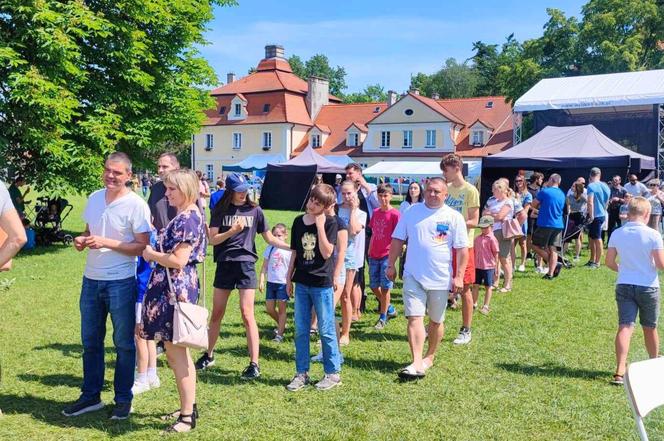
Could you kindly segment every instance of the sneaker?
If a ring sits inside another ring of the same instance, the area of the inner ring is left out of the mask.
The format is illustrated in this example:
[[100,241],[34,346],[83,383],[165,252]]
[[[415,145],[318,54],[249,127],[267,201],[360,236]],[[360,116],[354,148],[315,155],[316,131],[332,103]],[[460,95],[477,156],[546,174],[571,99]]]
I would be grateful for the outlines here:
[[600,268],[600,265],[597,263],[592,262],[592,265],[589,266],[590,269],[596,269]]
[[470,343],[472,338],[471,331],[463,327],[462,327],[457,337],[453,342],[456,345],[464,345]]
[[486,316],[487,315],[489,315],[490,309],[488,305],[482,305],[484,306],[480,309],[480,313]]
[[272,341],[276,343],[282,343],[284,339],[283,335],[276,334]]
[[163,342],[164,341],[159,341],[156,346],[156,352],[157,356],[159,356],[165,353],[165,348]]
[[554,278],[559,276],[561,270],[563,266],[564,265],[560,262],[558,262],[554,270],[553,276]]
[[384,329],[386,325],[386,321],[381,319],[379,319],[376,323],[374,327],[374,329],[379,331]]
[[260,370],[258,364],[254,363],[255,362],[250,362],[250,364],[245,369],[242,373],[240,378],[243,380],[254,380],[260,377]]
[[133,395],[135,396],[145,392],[149,391],[151,387],[149,382],[144,382],[136,380],[135,381],[131,390]]
[[160,381],[159,377],[155,377],[152,379],[148,379],[148,383],[151,389],[158,388],[160,387]]
[[520,272],[524,272],[526,271],[525,267],[526,266],[522,264],[518,266],[517,271]]
[[322,363],[323,361],[323,354],[321,350],[317,355],[311,357],[311,362],[316,363]]
[[307,386],[310,382],[309,376],[306,374],[296,374],[291,381],[286,387],[287,390],[293,392],[298,391],[302,389]]
[[548,274],[546,274],[541,278],[544,280],[553,280],[554,277]]
[[544,268],[540,267],[537,267],[535,271],[539,274],[546,274],[548,270]]
[[131,402],[127,403],[116,403],[110,417],[111,420],[124,420],[128,418],[130,413],[132,410]]
[[215,361],[214,362],[214,357],[209,357],[208,353],[204,353],[196,362],[194,367],[198,370],[203,370],[208,368],[209,367],[214,365]]
[[342,384],[340,375],[338,374],[325,374],[322,380],[318,382],[315,386],[317,390],[329,390],[333,388]]
[[395,307],[391,304],[390,304],[387,311],[387,315],[389,319],[391,319],[396,318],[398,314]]
[[99,410],[103,408],[104,406],[103,402],[99,399],[87,400],[80,397],[77,401],[64,408],[62,411],[62,414],[67,417],[78,416],[90,412]]
[[593,267],[591,266],[595,265],[595,263],[591,261],[589,261],[585,264],[583,265],[587,267]]

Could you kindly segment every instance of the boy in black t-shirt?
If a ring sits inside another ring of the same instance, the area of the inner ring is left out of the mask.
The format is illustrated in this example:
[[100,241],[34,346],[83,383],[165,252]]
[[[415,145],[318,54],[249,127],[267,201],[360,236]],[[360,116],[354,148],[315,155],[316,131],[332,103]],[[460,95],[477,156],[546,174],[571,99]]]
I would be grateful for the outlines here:
[[[315,387],[320,390],[327,390],[341,384],[341,379],[339,374],[341,361],[336,332],[334,312],[333,276],[335,264],[333,253],[337,235],[338,226],[334,217],[325,215],[325,209],[336,203],[336,194],[329,184],[318,184],[312,190],[306,206],[306,214],[297,217],[294,221],[291,230],[291,247],[292,253],[287,280],[287,288],[289,295],[295,294],[295,323],[296,375],[286,389],[296,391],[305,387],[309,382],[308,374],[310,363],[309,333],[311,321],[311,311],[314,307],[318,320],[318,326],[322,347],[325,376]],[[293,292],[293,282],[297,283]]]

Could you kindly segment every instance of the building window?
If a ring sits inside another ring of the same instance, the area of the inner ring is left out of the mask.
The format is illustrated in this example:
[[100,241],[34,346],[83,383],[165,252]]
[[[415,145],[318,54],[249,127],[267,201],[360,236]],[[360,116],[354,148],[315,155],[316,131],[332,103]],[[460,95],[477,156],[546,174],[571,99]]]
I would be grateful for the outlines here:
[[238,103],[239,104],[235,104],[235,116],[241,116],[242,112],[242,105]]
[[214,180],[214,168],[213,164],[207,164],[206,167],[206,175],[208,180],[213,182]]
[[270,132],[263,132],[262,141],[262,148],[266,150],[271,148],[272,146],[272,133]]
[[359,144],[359,134],[357,133],[351,133],[348,135],[347,146],[358,146]]
[[317,148],[320,147],[320,135],[318,134],[315,134],[311,135],[310,143],[313,148]]
[[224,114],[226,110],[226,106],[221,106],[219,110],[219,114],[222,115]]
[[210,151],[213,149],[214,145],[214,139],[213,134],[206,134],[206,141],[205,150]]
[[270,104],[264,104],[263,109],[263,113],[268,113],[270,110]]
[[240,133],[233,133],[233,149],[237,150],[241,149],[242,145],[242,134]]
[[404,130],[403,133],[403,147],[406,148],[412,148],[412,131],[410,130]]
[[477,146],[483,146],[484,144],[484,131],[482,130],[476,130],[472,131],[472,145]]
[[390,147],[390,132],[388,131],[382,131],[381,134],[381,148],[386,148]]
[[426,130],[426,147],[435,147],[436,145],[436,130]]

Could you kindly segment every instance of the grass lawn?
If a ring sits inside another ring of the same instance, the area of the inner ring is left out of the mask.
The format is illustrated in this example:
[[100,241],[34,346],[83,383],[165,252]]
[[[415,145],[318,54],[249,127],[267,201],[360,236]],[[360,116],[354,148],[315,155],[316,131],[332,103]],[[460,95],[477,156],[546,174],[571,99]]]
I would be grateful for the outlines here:
[[[247,384],[238,379],[247,362],[246,343],[237,300],[232,301],[222,326],[215,366],[198,377],[199,426],[186,439],[265,440],[614,440],[636,439],[633,420],[623,389],[607,384],[614,367],[613,344],[617,313],[613,297],[614,275],[604,268],[595,271],[583,268],[564,271],[556,281],[545,282],[529,268],[529,273],[516,275],[513,293],[495,295],[490,316],[476,315],[471,345],[459,348],[451,345],[462,319],[459,311],[447,311],[448,332],[439,351],[436,365],[421,382],[402,384],[396,381],[396,371],[410,361],[405,331],[406,322],[401,314],[382,333],[372,330],[376,315],[368,312],[353,328],[351,345],[344,350],[343,386],[324,394],[311,389],[291,394],[284,387],[294,373],[292,313],[284,344],[275,344],[268,339],[274,324],[263,310],[263,299],[258,294],[256,309],[261,335],[261,380]],[[133,416],[126,422],[111,422],[103,411],[68,420],[59,414],[64,404],[78,398],[82,372],[78,301],[85,255],[70,248],[54,246],[17,257],[13,273],[0,275],[16,279],[11,288],[0,292],[0,350],[2,361],[0,440],[155,439],[164,425],[157,417],[178,408],[178,398],[172,373],[160,357],[161,388],[135,397]],[[106,389],[101,398],[107,403],[112,402],[113,351],[108,323]],[[658,409],[645,421],[652,439],[664,439],[664,412]],[[73,232],[83,229],[80,219],[84,198],[71,198],[76,208],[64,226]],[[630,360],[646,359],[640,330],[635,333]],[[281,221],[289,225],[295,213],[266,212],[271,224]],[[211,305],[211,285],[215,265],[208,259],[208,305]],[[314,380],[322,376],[322,366],[312,366]],[[398,284],[394,304],[403,313]],[[377,302],[371,297],[369,311]],[[258,238],[261,251],[266,245]]]

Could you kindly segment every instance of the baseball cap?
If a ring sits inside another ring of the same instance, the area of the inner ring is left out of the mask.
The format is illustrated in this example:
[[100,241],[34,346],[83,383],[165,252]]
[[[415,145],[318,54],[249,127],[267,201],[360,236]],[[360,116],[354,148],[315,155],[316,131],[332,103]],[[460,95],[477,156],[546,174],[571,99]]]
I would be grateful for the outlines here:
[[249,184],[244,176],[238,173],[230,173],[226,178],[225,185],[227,189],[236,192],[246,192],[249,188]]
[[491,226],[494,224],[494,219],[492,216],[486,215],[488,216],[482,216],[479,221],[478,224],[479,227],[483,228]]

